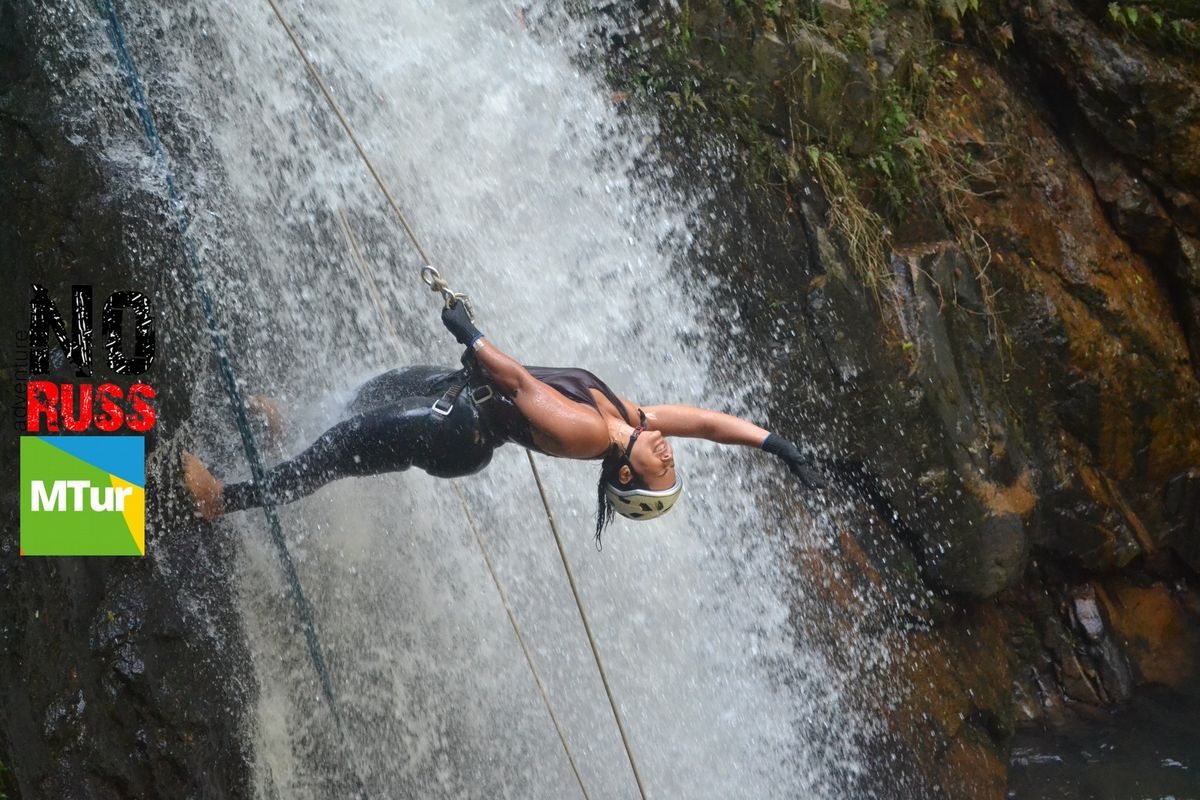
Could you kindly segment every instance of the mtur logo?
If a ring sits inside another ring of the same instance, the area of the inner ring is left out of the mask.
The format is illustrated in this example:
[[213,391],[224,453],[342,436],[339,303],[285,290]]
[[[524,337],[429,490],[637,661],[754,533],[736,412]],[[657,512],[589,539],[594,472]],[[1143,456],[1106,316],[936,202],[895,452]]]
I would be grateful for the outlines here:
[[119,555],[140,556],[145,554],[144,438],[132,436],[23,436],[20,443],[21,501],[20,521],[21,553],[26,556],[80,556]]

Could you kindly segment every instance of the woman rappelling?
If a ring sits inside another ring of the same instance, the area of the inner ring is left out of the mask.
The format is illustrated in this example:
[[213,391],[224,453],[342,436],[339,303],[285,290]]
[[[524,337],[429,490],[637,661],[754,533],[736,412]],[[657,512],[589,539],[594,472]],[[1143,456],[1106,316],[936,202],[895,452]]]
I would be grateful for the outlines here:
[[[495,449],[508,441],[553,457],[601,461],[596,528],[597,540],[615,512],[630,519],[649,520],[667,513],[680,497],[682,486],[669,436],[706,439],[713,442],[759,448],[780,458],[808,489],[822,488],[825,481],[793,443],[746,420],[725,413],[682,405],[641,406],[614,393],[601,379],[583,369],[526,367],[501,351],[474,326],[465,299],[450,298],[441,313],[444,325],[466,349],[461,370],[419,366],[388,371],[365,383],[350,404],[350,417],[329,429],[301,454],[268,470],[265,483],[273,502],[291,502],[338,478],[401,471],[415,465],[435,477],[452,478],[473,474],[488,464]],[[224,486],[192,454],[183,454],[184,478],[199,513],[207,519],[263,504],[263,488],[251,480]]]

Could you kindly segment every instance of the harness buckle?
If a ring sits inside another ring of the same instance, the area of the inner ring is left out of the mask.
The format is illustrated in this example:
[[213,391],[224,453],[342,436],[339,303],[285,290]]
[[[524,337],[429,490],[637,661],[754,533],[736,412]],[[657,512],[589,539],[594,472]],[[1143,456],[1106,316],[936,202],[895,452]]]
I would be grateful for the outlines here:
[[471,395],[473,401],[477,404],[482,404],[492,399],[494,395],[492,388],[488,383],[472,390]]
[[454,404],[454,400],[444,395],[436,400],[431,407],[432,412],[446,418],[453,410]]

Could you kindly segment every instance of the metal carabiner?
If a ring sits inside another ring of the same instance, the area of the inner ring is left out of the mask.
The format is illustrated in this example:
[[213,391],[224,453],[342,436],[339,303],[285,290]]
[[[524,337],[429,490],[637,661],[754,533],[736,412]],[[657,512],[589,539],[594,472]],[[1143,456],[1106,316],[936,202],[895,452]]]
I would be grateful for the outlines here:
[[436,268],[431,265],[425,265],[421,270],[421,279],[432,291],[439,292],[443,297],[445,308],[451,308],[456,301],[464,302],[470,319],[474,320],[473,306],[468,296],[463,293],[458,293],[451,290]]
[[420,272],[420,276],[423,282],[432,289],[436,290],[438,284],[445,285],[444,281],[441,277],[439,271],[431,265],[427,265],[423,266]]
[[420,274],[422,281],[433,291],[441,292],[445,298],[449,290],[446,282],[441,276],[438,270],[431,265],[425,265],[421,270]]

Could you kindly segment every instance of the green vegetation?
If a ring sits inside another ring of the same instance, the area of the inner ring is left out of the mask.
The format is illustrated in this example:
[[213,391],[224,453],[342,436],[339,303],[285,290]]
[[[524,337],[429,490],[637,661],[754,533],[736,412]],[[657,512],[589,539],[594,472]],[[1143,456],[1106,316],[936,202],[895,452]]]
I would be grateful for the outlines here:
[[[956,239],[974,266],[989,313],[994,295],[986,276],[991,252],[965,208],[967,199],[985,192],[996,166],[997,143],[980,144],[967,135],[976,95],[987,90],[986,79],[975,71],[962,75],[955,52],[935,36],[936,25],[954,25],[979,9],[979,0],[909,0],[912,5],[892,9],[881,0],[693,0],[685,2],[656,53],[634,53],[630,82],[635,93],[666,97],[677,111],[675,123],[725,131],[738,139],[750,156],[749,175],[756,184],[782,193],[788,202],[808,178],[818,182],[829,205],[829,217],[861,277],[883,307],[890,307],[890,233],[912,223],[942,227]],[[1012,38],[1006,26],[996,26],[1001,51]],[[873,37],[887,36],[887,65]]]
[[1195,18],[1198,10],[1196,6],[1183,3],[1160,2],[1149,4],[1128,5],[1110,1],[1107,6],[1107,23],[1112,27],[1128,34],[1142,43],[1154,49],[1164,51],[1176,51],[1193,54],[1200,52],[1200,27]]

